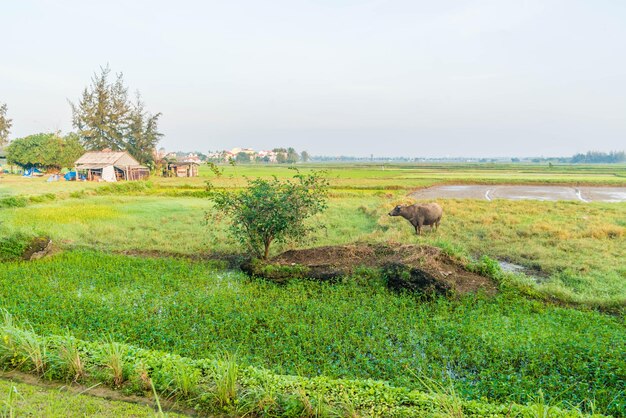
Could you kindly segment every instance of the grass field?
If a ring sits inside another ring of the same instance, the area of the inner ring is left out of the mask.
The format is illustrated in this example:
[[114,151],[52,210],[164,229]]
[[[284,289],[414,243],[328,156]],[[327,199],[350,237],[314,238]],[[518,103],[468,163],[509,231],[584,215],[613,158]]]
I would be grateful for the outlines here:
[[[311,170],[325,170],[334,188],[382,190],[410,190],[445,183],[508,184],[537,184],[598,185],[626,185],[626,165],[556,165],[552,167],[545,165],[503,164],[398,164],[384,163],[354,164],[329,163],[298,165],[298,169],[305,173]],[[83,189],[92,189],[98,187],[98,183],[80,182],[57,182],[45,183],[46,177],[29,179],[14,175],[3,175],[0,179],[0,197],[15,194],[59,193],[64,194]],[[242,177],[265,177],[276,176],[280,178],[291,177],[294,172],[287,166],[242,165],[233,167],[225,166],[223,178],[217,180],[216,184],[229,186],[245,184]],[[152,178],[153,183],[165,187],[187,185],[193,188],[198,187],[203,188],[205,179],[215,176],[207,166],[200,166],[200,177],[187,179],[169,178]]]
[[[113,417],[155,417],[157,411],[151,407],[122,401],[118,401],[95,397],[83,394],[77,391],[70,391],[63,387],[43,387],[11,380],[0,379],[0,417],[47,417],[51,418],[72,417],[99,417],[104,418]],[[185,416],[174,413],[167,413],[166,417],[172,418]]]
[[[495,298],[467,296],[456,300],[425,300],[389,292],[368,272],[336,285],[297,280],[283,286],[247,278],[240,273],[217,269],[214,264],[161,256],[191,256],[246,252],[228,235],[225,224],[207,224],[204,214],[213,210],[203,191],[208,178],[219,187],[244,187],[246,177],[291,176],[295,172],[282,167],[228,166],[220,178],[214,178],[206,167],[196,179],[152,179],[149,184],[46,183],[43,179],[25,179],[6,175],[0,181],[0,230],[5,237],[18,232],[51,236],[61,253],[33,263],[4,263],[0,268],[0,306],[29,323],[41,334],[62,334],[66,329],[82,339],[101,340],[106,334],[126,343],[197,357],[210,357],[220,352],[235,352],[242,364],[266,367],[276,372],[299,375],[381,379],[400,386],[420,387],[418,376],[444,381],[451,375],[455,389],[463,398],[525,403],[543,395],[549,402],[621,416],[626,414],[625,394],[626,368],[621,347],[626,346],[626,329],[623,315],[626,304],[626,203],[440,200],[445,212],[440,231],[416,237],[406,221],[386,215],[395,204],[411,201],[405,197],[410,190],[441,183],[526,183],[626,185],[626,167],[620,166],[428,165],[347,165],[325,164],[332,186],[328,210],[313,221],[319,228],[301,247],[358,242],[413,243],[436,245],[466,261],[486,256],[523,265],[539,278],[538,284],[525,277],[507,276],[512,285]],[[547,305],[516,293],[516,287],[571,304],[579,304],[577,309]],[[274,248],[274,253],[297,245],[290,244]],[[595,312],[594,308],[610,309],[612,315]],[[321,167],[305,166],[304,171]]]
[[129,341],[140,346],[200,358],[219,352],[235,352],[244,364],[266,367],[278,373],[310,376],[323,375],[335,378],[382,379],[398,386],[418,387],[417,376],[440,380],[450,373],[457,378],[459,394],[471,399],[489,398],[504,402],[528,403],[540,387],[547,394],[557,394],[567,384],[568,390],[562,397],[574,405],[592,399],[602,408],[611,410],[626,363],[620,348],[626,344],[622,321],[599,314],[545,306],[507,294],[492,298],[470,296],[457,301],[438,300],[428,303],[409,295],[395,295],[370,276],[357,277],[342,284],[326,284],[309,281],[295,281],[285,286],[249,279],[242,274],[216,270],[209,264],[170,259],[161,260],[83,252],[70,252],[36,263],[9,263],[0,273],[1,292],[0,304],[20,318],[28,320],[40,334],[62,334],[67,327],[81,339],[98,340],[110,333],[117,341]]

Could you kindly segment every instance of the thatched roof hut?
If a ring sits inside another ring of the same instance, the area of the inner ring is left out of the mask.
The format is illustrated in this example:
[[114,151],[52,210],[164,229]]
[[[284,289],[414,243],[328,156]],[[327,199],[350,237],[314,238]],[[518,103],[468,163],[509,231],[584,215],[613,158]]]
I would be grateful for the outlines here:
[[143,166],[128,153],[123,151],[95,151],[86,153],[75,162],[76,170],[84,172],[87,180],[105,181],[114,182],[120,180],[138,180],[148,177],[149,173],[149,169]]

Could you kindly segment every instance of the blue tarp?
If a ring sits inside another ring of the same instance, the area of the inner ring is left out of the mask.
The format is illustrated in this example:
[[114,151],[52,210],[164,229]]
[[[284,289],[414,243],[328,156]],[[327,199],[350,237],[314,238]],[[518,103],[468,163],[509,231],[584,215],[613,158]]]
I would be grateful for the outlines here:
[[23,174],[23,176],[27,177],[31,177],[34,175],[39,174],[43,174],[41,171],[36,168],[29,168],[31,169],[26,169]]
[[[67,181],[75,181],[76,179],[76,172],[74,171],[70,171],[64,175],[64,179]],[[86,178],[83,174],[79,175],[79,180],[85,180]]]

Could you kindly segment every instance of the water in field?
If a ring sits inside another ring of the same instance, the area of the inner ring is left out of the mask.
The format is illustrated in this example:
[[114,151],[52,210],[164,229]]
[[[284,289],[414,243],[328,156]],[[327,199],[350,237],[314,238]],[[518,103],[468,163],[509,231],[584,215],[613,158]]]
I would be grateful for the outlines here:
[[541,282],[541,278],[533,275],[528,269],[523,266],[505,261],[498,261],[499,265],[503,272],[512,273],[524,274],[528,278],[532,280],[537,283]]
[[417,199],[429,199],[446,198],[461,199],[465,198],[474,199],[481,199],[490,201],[495,199],[518,200],[559,201],[563,200],[570,201],[593,202],[626,202],[626,187],[578,187],[539,185],[534,186],[522,185],[444,185],[435,186],[414,192],[411,196]]

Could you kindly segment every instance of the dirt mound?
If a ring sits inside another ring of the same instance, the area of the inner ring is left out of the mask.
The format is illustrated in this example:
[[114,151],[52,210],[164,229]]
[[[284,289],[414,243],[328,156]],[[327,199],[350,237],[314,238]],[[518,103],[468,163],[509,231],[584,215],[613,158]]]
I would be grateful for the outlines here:
[[300,265],[307,268],[307,277],[315,278],[324,280],[351,274],[359,267],[381,268],[390,288],[402,288],[414,291],[433,291],[437,293],[464,293],[482,291],[488,294],[496,294],[497,285],[490,279],[468,271],[464,267],[461,263],[443,253],[439,248],[427,246],[410,245],[355,244],[342,246],[330,246],[299,250],[290,250],[279,255],[270,261],[271,265],[286,266]]
[[46,237],[37,237],[32,239],[22,255],[23,260],[30,260],[30,261],[42,258],[50,253],[52,249],[52,242],[50,238]]

